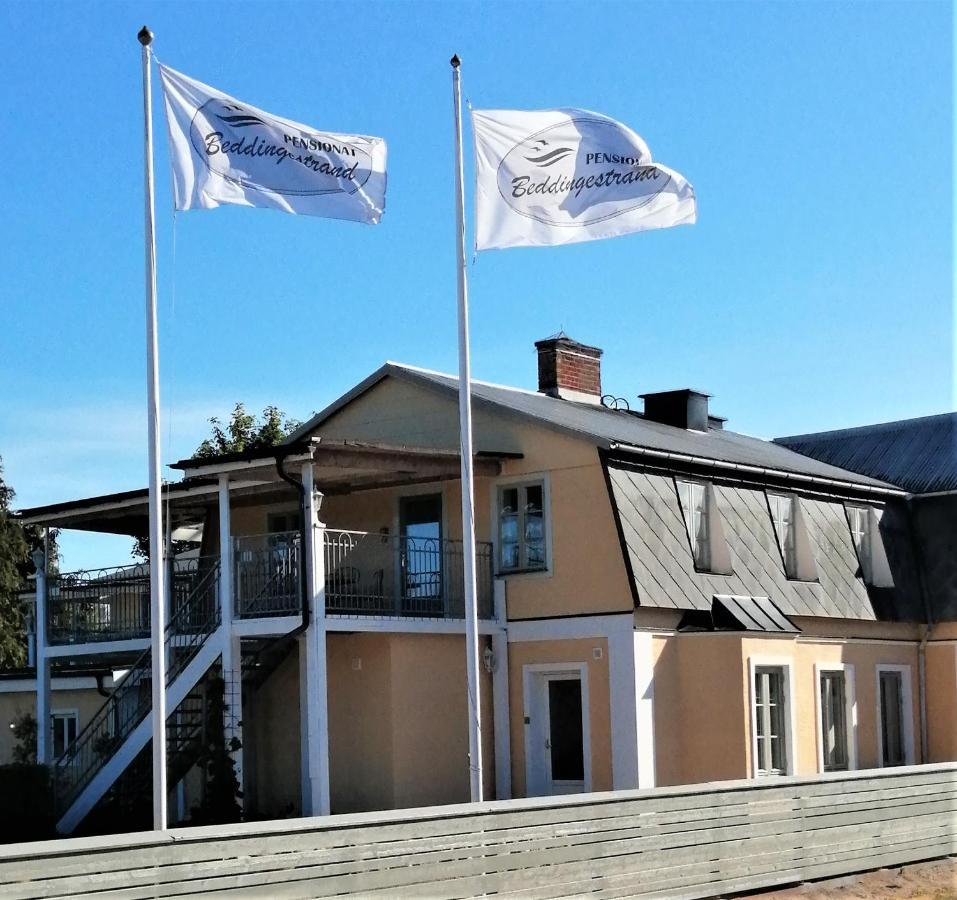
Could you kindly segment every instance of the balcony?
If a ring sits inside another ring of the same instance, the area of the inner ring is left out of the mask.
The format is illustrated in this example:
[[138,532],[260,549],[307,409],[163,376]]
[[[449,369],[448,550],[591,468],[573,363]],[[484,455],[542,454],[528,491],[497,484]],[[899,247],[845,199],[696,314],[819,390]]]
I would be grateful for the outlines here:
[[[464,562],[462,542],[328,529],[324,541],[326,611],[328,615],[426,619],[464,619]],[[48,639],[51,646],[145,639],[150,635],[149,564],[50,575],[48,581]],[[233,583],[235,617],[241,619],[293,616],[301,614],[302,545],[298,531],[235,537]],[[209,581],[210,571],[218,570],[219,556],[174,560],[170,566],[171,618],[185,635],[193,628],[188,619],[176,616],[187,600]],[[480,542],[477,546],[477,594],[479,619],[493,618],[492,545]],[[202,591],[210,608],[219,600],[206,588]]]
[[[325,536],[326,610],[329,615],[464,619],[464,558],[462,542],[329,529]],[[478,617],[485,619],[493,618],[492,545],[483,542],[477,544],[476,567]]]
[[[324,541],[326,612],[331,615],[453,619],[464,618],[464,585],[462,542],[423,539],[383,534],[326,529]],[[241,619],[298,614],[301,609],[301,566],[300,538],[297,531],[236,538],[235,571],[236,617]],[[491,546],[481,542],[477,548],[478,617],[492,618]]]
[[[59,645],[144,639],[150,636],[150,593],[149,564],[142,564],[48,575],[47,634],[50,645]],[[173,560],[168,573],[173,616],[203,582],[211,569],[218,565],[218,557]]]

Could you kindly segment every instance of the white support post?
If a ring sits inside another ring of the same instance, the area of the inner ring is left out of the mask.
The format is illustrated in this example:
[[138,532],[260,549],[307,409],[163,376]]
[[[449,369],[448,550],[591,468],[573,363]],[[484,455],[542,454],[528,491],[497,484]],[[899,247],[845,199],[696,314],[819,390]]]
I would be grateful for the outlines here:
[[[231,516],[228,475],[219,475],[220,578],[220,601],[222,644],[222,672],[227,691],[224,728],[227,747],[234,738],[239,741],[240,747],[231,753],[241,791],[245,796],[242,742],[242,723],[243,715],[241,638],[234,634],[233,623],[234,618],[233,555],[234,544],[231,532]],[[244,800],[240,798],[240,804],[244,806]]]
[[495,618],[501,629],[495,632],[492,637],[493,666],[492,681],[496,795],[496,799],[510,799],[512,791],[511,776],[509,686],[508,649],[506,626],[505,582],[502,578],[493,581],[494,610]]
[[636,631],[633,634],[633,653],[635,677],[636,730],[637,744],[638,788],[651,788],[656,786],[655,734],[654,723],[654,669],[652,656],[653,638],[652,633]]
[[639,760],[638,694],[636,664],[636,635],[631,621],[613,626],[608,635],[608,656],[611,723],[612,761],[612,786],[614,790],[624,790],[635,789],[641,786],[642,776]]
[[310,621],[305,636],[305,720],[301,723],[307,731],[307,780],[303,785],[303,815],[328,815],[330,811],[327,656],[327,636],[325,618],[325,556],[324,552],[325,528],[319,517],[322,495],[315,490],[312,462],[302,466],[302,482],[305,493],[305,518],[307,546],[302,548],[305,570],[307,593],[310,599]]
[[219,518],[220,564],[220,589],[219,593],[221,616],[224,623],[233,621],[233,591],[232,587],[233,569],[233,542],[231,532],[231,516],[229,494],[229,476],[224,474],[219,476],[218,504]]
[[44,537],[44,549],[36,549],[33,554],[36,576],[35,632],[37,683],[36,708],[37,734],[37,763],[41,765],[49,764],[52,760],[52,738],[50,713],[51,709],[50,696],[51,687],[50,678],[50,666],[47,654],[47,570],[46,537]]

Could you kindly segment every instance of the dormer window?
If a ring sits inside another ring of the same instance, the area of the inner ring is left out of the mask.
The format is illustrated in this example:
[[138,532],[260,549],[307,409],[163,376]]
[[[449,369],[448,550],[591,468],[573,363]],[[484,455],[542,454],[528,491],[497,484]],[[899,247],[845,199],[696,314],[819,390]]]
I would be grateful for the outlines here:
[[871,563],[870,508],[848,505],[846,508],[851,535],[865,581],[869,581],[871,576]]
[[794,520],[794,509],[795,501],[792,495],[768,494],[768,499],[774,530],[783,559],[786,574],[790,578],[796,578],[796,550]]
[[817,572],[814,556],[808,536],[800,501],[797,496],[790,494],[767,492],[767,500],[774,533],[780,550],[786,578],[799,581],[817,581]]
[[709,523],[706,485],[698,482],[676,481],[680,503],[692,549],[696,569],[707,570],[710,564],[709,541]]
[[687,480],[675,480],[682,515],[684,520],[696,571],[724,575],[732,574],[730,555],[724,535],[713,484]]

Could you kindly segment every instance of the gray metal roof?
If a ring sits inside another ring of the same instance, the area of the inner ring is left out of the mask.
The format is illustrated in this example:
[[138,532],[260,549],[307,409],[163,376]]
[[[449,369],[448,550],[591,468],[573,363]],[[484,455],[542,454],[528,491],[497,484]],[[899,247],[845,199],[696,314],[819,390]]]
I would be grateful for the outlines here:
[[800,498],[817,571],[817,581],[798,581],[787,578],[763,489],[715,485],[716,502],[732,564],[732,575],[718,575],[696,571],[691,546],[672,478],[641,471],[611,460],[607,466],[612,499],[637,602],[644,607],[711,610],[714,596],[769,597],[784,616],[817,616],[872,620],[876,618],[862,579],[857,576],[859,565],[842,503]]
[[741,630],[768,633],[799,633],[800,629],[783,614],[769,598],[726,595],[715,595],[712,602],[716,606],[720,604],[738,624]]
[[820,461],[898,485],[911,493],[924,493],[957,490],[957,412],[833,431],[776,438],[776,443]]
[[[554,398],[541,393],[472,380],[473,403],[490,405],[588,438],[605,447],[621,445],[751,467],[767,469],[877,489],[893,490],[892,486],[871,477],[842,469],[795,452],[773,442],[718,428],[712,428],[707,433],[692,431],[648,420],[636,412],[609,409],[602,406]],[[352,400],[386,377],[390,376],[450,392],[458,392],[458,379],[454,376],[390,362],[315,416],[289,437],[289,441],[300,439]]]

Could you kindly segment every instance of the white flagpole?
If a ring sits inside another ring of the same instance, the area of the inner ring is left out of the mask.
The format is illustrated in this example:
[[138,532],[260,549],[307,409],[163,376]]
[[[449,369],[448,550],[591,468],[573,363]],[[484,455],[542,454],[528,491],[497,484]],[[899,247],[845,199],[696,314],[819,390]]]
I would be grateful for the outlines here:
[[153,801],[154,830],[164,831],[167,827],[166,726],[166,679],[164,585],[164,533],[162,520],[161,479],[159,456],[160,423],[155,261],[156,263],[152,131],[151,78],[150,66],[152,34],[145,25],[137,35],[142,48],[145,157],[145,229],[148,412],[149,472],[149,556],[151,614],[152,710]]
[[462,514],[465,601],[465,627],[467,667],[469,732],[469,761],[471,800],[479,803],[483,798],[481,711],[478,680],[478,633],[475,529],[469,344],[466,259],[460,70],[460,58],[455,55],[451,58],[455,123],[456,165],[455,171],[457,254],[460,442]]

